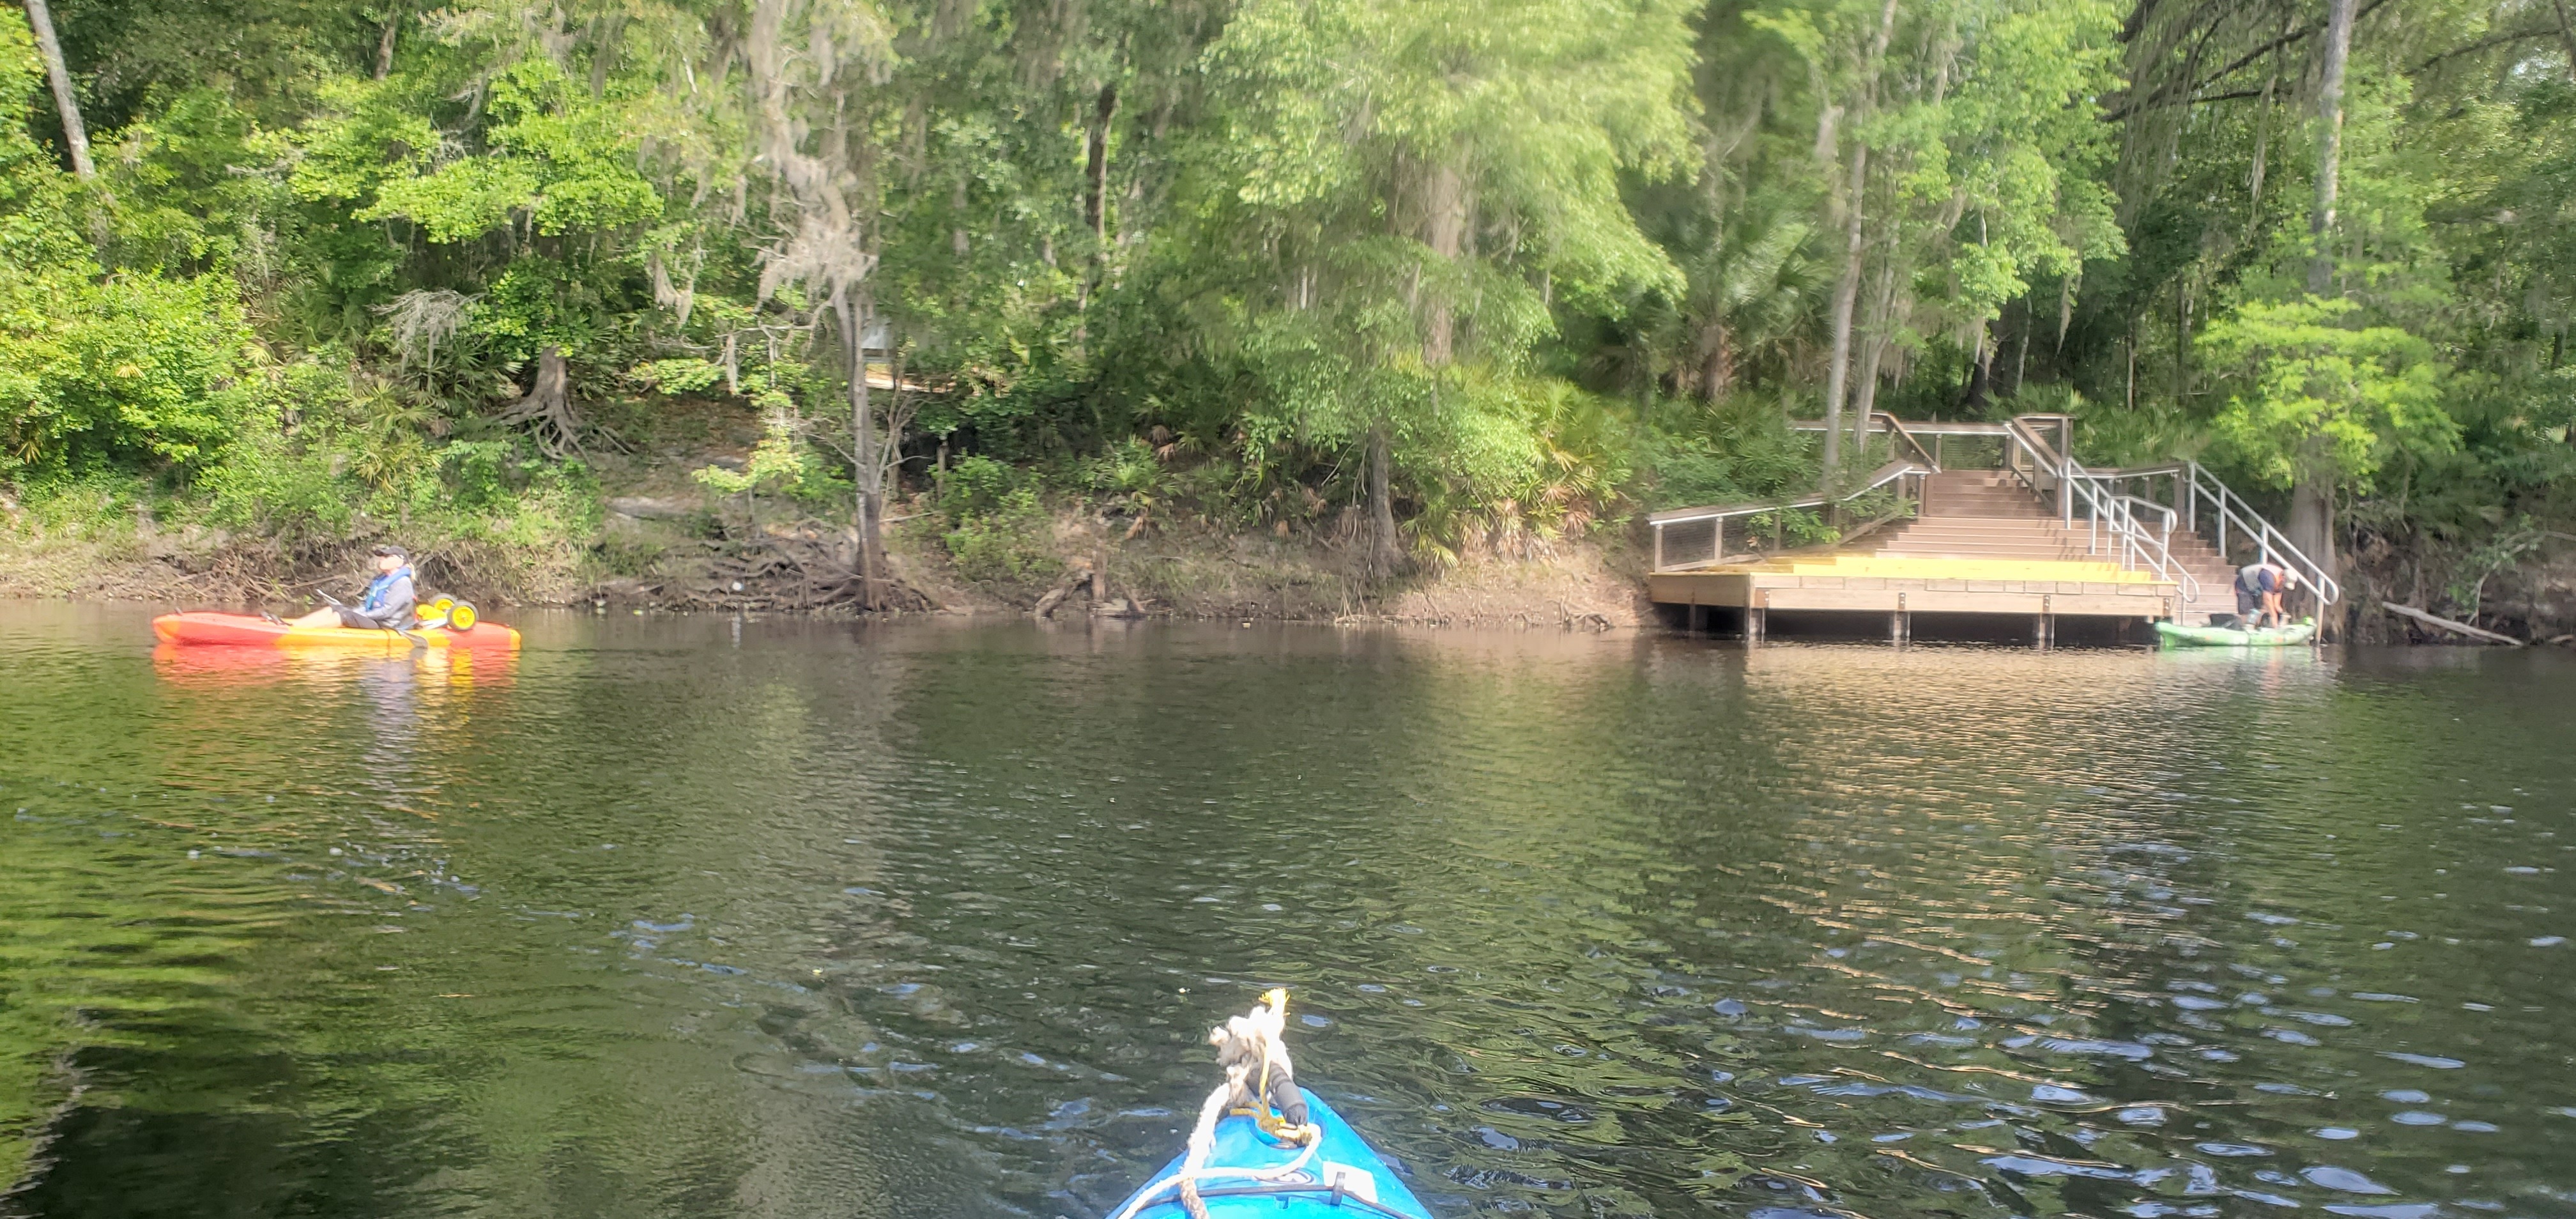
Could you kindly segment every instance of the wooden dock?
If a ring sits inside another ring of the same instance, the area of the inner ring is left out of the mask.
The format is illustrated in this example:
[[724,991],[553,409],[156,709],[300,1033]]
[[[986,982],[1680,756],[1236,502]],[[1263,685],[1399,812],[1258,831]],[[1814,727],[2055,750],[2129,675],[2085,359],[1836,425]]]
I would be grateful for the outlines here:
[[2173,617],[2179,590],[2172,583],[2118,578],[2132,573],[2091,570],[2097,564],[2067,563],[2068,571],[2006,574],[2020,567],[1977,560],[1915,560],[1910,573],[1837,574],[1826,564],[1745,567],[1656,573],[1649,577],[1650,600],[1681,611],[1679,624],[1693,630],[1721,630],[1758,642],[1768,634],[1772,614],[1885,616],[1887,637],[1899,643],[1913,638],[1915,615],[2005,616],[2028,620],[2033,642],[2045,644],[2056,639],[2059,617],[2092,617],[2141,623]]
[[[2220,548],[2228,540],[2223,518],[2214,541],[2193,528],[2204,496],[2179,468],[2135,472],[2086,470],[2065,457],[2073,422],[2058,416],[2030,416],[2009,423],[1906,424],[1882,416],[1894,458],[1863,483],[1865,488],[1894,492],[1900,506],[1877,519],[1850,523],[1844,540],[1825,547],[1762,550],[1759,543],[1785,510],[1835,511],[1857,496],[1685,509],[1652,514],[1656,548],[1648,595],[1671,625],[1762,640],[1784,626],[1908,641],[1923,617],[1940,634],[2052,644],[2064,623],[2088,639],[2142,638],[2156,619],[2199,625],[2233,611],[2233,564]],[[2136,483],[2164,477],[2171,506],[2145,498]],[[1954,452],[1966,457],[1969,469],[1943,463]]]

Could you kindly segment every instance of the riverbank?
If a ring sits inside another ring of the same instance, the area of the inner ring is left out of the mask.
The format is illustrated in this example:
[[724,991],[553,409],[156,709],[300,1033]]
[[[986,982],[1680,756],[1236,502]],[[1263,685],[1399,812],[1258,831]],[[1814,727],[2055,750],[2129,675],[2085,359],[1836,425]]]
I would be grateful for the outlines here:
[[[539,605],[843,614],[847,608],[806,599],[794,561],[801,556],[830,564],[849,553],[845,497],[720,494],[705,475],[747,469],[762,437],[749,414],[724,403],[690,400],[628,425],[632,451],[593,453],[578,463],[492,462],[488,473],[451,461],[434,494],[251,526],[224,514],[217,495],[157,493],[141,482],[84,484],[35,496],[0,485],[0,596],[283,608],[354,592],[367,545],[397,540],[419,553],[423,584],[494,607]],[[1547,538],[1527,531],[1421,555],[1413,571],[1390,581],[1365,578],[1355,515],[1324,510],[1247,529],[1224,500],[1123,493],[1045,472],[970,458],[940,476],[911,478],[910,493],[890,505],[886,542],[894,576],[923,595],[923,613],[1385,623],[1473,627],[1605,629],[1650,623],[1642,548],[1616,525]],[[2527,528],[2484,549],[2417,552],[2378,542],[2347,556],[2347,638],[2354,643],[2460,642],[2377,612],[2381,600],[2416,606],[2534,642],[2576,642],[2576,538]]]
[[[249,534],[189,520],[191,504],[89,492],[89,501],[28,504],[0,493],[0,596],[239,607],[290,607],[353,591],[367,545],[395,539],[420,551],[424,584],[488,605],[845,613],[799,606],[786,594],[724,577],[726,557],[773,542],[828,550],[846,543],[846,531],[791,504],[749,504],[712,494],[691,472],[741,466],[748,444],[595,458],[591,483],[481,514],[456,509],[395,523],[354,519],[340,538]],[[1508,554],[1488,549],[1427,563],[1394,581],[1368,581],[1351,528],[1227,531],[1182,517],[1139,514],[1130,505],[1062,494],[1032,498],[1018,510],[966,515],[925,488],[893,506],[885,540],[894,574],[927,598],[926,612],[974,616],[1072,616],[1606,630],[1652,623],[1640,550],[1613,529],[1578,538],[1520,538]],[[2454,644],[2461,640],[2377,613],[2380,600],[2434,608],[2532,643],[2576,643],[2576,549],[2551,535],[2457,591],[2457,561],[2378,548],[2350,557],[2350,642]]]
[[[425,584],[493,607],[594,605],[627,608],[800,610],[786,590],[728,576],[740,554],[770,546],[846,553],[846,530],[790,501],[763,503],[716,495],[692,471],[741,467],[748,446],[594,458],[595,484],[575,504],[548,503],[537,520],[523,511],[427,513],[408,523],[353,520],[343,537],[286,539],[167,519],[190,515],[191,504],[91,492],[89,500],[28,505],[0,497],[0,596],[277,608],[348,591],[367,545],[390,539],[415,548]],[[1229,532],[1184,518],[1159,519],[1092,497],[1034,494],[1017,510],[968,514],[924,488],[892,508],[885,540],[894,574],[926,596],[929,612],[970,615],[1110,616],[1308,622],[1363,621],[1418,625],[1606,629],[1648,622],[1640,557],[1619,538],[1519,539],[1511,551],[1464,554],[1385,582],[1365,579],[1355,542],[1329,529]]]

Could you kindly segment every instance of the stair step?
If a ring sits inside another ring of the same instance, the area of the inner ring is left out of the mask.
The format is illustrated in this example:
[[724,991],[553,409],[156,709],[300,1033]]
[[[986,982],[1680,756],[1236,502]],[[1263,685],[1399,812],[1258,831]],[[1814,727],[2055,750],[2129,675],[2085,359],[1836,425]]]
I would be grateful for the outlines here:
[[2037,529],[2061,530],[2067,527],[2053,518],[2037,516],[2006,516],[1960,514],[1920,517],[1905,523],[1906,528],[1969,528],[1985,526],[2026,530]]
[[1882,555],[1924,555],[1941,554],[2029,556],[2041,558],[2101,562],[2111,562],[2110,556],[2089,553],[2079,547],[1980,544],[1972,543],[1929,543],[1878,548],[1874,553]]

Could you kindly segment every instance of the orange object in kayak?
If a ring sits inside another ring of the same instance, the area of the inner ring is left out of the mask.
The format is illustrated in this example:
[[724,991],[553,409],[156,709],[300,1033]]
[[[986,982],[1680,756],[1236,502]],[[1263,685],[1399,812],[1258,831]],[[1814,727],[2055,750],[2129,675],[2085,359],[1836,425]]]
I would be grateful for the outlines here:
[[520,642],[519,632],[507,627],[483,622],[463,631],[442,627],[421,628],[402,633],[381,629],[291,626],[254,616],[201,611],[162,615],[152,620],[156,635],[165,642],[182,645],[219,645],[298,648],[313,647],[406,651],[424,642],[429,647],[517,650]]

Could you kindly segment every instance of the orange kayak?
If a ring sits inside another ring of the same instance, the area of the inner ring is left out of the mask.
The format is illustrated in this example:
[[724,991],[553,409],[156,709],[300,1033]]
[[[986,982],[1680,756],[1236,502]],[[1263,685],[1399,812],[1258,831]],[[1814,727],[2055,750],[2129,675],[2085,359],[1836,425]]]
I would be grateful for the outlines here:
[[415,639],[431,647],[517,650],[520,640],[518,631],[492,623],[478,623],[466,631],[434,626],[401,634],[388,630],[373,630],[344,627],[299,627],[273,622],[257,616],[198,611],[163,615],[153,619],[155,634],[164,642],[181,645],[219,645],[269,647],[323,647],[405,651],[417,646]]

